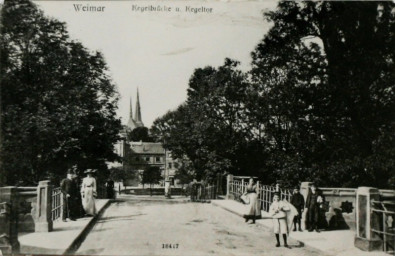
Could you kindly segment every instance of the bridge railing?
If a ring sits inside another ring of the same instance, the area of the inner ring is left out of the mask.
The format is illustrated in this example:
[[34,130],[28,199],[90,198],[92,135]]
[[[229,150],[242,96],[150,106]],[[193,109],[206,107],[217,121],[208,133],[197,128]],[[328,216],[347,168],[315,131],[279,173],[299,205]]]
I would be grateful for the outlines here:
[[371,228],[371,231],[379,236],[382,240],[382,248],[384,252],[394,255],[395,249],[395,228],[394,224],[395,216],[395,211],[393,210],[395,206],[395,202],[381,201],[372,200],[371,202],[372,208],[372,212],[381,223],[376,228],[374,227]]
[[60,219],[62,216],[63,199],[63,195],[60,187],[58,187],[52,190],[51,214],[51,218],[53,222],[54,221]]
[[[271,204],[274,193],[279,193],[281,201],[283,198],[289,202],[291,198],[292,194],[292,190],[285,188],[281,188],[279,184],[277,184],[274,186],[265,185],[261,185],[261,181],[257,181],[256,184],[258,188],[258,201],[261,209],[265,211],[269,211],[270,204]],[[245,193],[248,185],[247,181],[251,178],[257,179],[255,177],[241,176],[232,176],[228,181],[228,198],[238,201],[240,201],[240,196]]]

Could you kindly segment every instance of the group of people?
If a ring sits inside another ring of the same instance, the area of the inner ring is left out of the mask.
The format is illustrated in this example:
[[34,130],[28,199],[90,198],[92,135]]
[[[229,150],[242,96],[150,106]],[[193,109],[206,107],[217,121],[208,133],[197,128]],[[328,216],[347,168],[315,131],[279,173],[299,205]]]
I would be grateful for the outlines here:
[[[280,199],[280,194],[276,192],[273,196],[273,200],[269,209],[269,214],[273,220],[273,230],[277,240],[276,247],[280,247],[280,234],[282,234],[284,242],[284,246],[288,248],[287,239],[287,235],[294,225],[293,231],[297,230],[302,231],[301,224],[302,212],[307,208],[306,219],[306,226],[309,232],[315,231],[319,232],[318,228],[321,209],[323,207],[324,197],[317,188],[316,184],[311,184],[306,200],[304,198],[302,194],[300,194],[299,187],[295,187],[290,202]],[[241,200],[248,205],[246,214],[244,216],[246,223],[251,219],[254,224],[256,219],[261,218],[261,212],[258,199],[259,189],[251,177],[245,193],[241,196]]]
[[74,165],[67,173],[67,177],[61,181],[60,187],[63,195],[62,216],[62,220],[65,221],[69,220],[73,221],[80,217],[85,216],[93,216],[96,214],[95,199],[97,196],[96,183],[96,179],[92,176],[95,170],[89,169],[84,172],[87,175],[82,181],[80,185],[79,179],[76,173],[76,168]]
[[204,181],[198,182],[197,181],[195,178],[189,185],[188,187],[192,202],[205,202],[206,198],[205,191],[205,185]]

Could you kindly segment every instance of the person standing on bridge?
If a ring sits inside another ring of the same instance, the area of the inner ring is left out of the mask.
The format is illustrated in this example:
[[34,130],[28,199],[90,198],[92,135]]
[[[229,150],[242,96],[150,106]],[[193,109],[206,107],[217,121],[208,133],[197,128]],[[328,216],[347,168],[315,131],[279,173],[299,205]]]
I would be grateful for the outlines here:
[[248,222],[251,218],[252,220],[252,224],[254,224],[256,219],[261,217],[261,212],[259,203],[258,198],[259,189],[253,178],[250,178],[249,181],[245,195],[248,197],[249,201],[248,208],[246,213],[244,216],[246,222]]
[[287,221],[287,214],[286,212],[290,211],[290,209],[287,204],[283,201],[280,201],[280,198],[279,193],[276,192],[273,197],[273,201],[269,209],[269,214],[272,216],[273,220],[273,227],[277,242],[276,247],[280,247],[280,234],[282,234],[284,242],[284,246],[288,248],[287,239],[288,228]]
[[306,201],[307,215],[307,221],[309,226],[309,230],[307,231],[312,232],[314,229],[316,232],[320,232],[318,227],[320,216],[320,209],[323,207],[324,199],[320,190],[317,189],[317,185],[313,183],[310,188]]
[[297,185],[294,189],[291,199],[290,203],[297,209],[298,215],[295,216],[293,220],[294,227],[293,231],[296,231],[297,229],[297,223],[299,226],[299,231],[302,231],[301,227],[301,223],[302,213],[304,209],[305,203],[305,201],[303,195],[299,193],[299,188]]
[[90,215],[94,216],[96,213],[95,200],[96,195],[97,197],[96,185],[96,181],[94,177],[92,175],[94,171],[95,170],[89,169],[84,172],[88,175],[83,179],[81,188],[82,204],[86,215]]
[[60,188],[63,195],[62,215],[62,219],[64,222],[68,219],[74,221],[76,216],[76,204],[75,204],[78,193],[78,184],[74,181],[73,177],[76,167],[74,166],[68,170],[67,173],[67,178],[66,178],[61,181]]

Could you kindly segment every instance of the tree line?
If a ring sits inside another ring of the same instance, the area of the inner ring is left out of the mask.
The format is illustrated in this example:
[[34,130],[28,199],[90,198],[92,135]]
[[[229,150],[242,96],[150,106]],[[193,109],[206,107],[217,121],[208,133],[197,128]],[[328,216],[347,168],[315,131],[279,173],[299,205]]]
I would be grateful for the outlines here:
[[117,155],[113,152],[113,145],[119,138],[121,123],[116,116],[117,103],[119,96],[109,74],[102,54],[87,49],[79,42],[71,39],[67,30],[66,24],[45,16],[33,3],[27,0],[14,0],[4,2],[1,14],[0,63],[1,81],[1,184],[12,185],[33,185],[43,179],[58,180],[66,175],[66,170],[72,165],[77,164],[80,174],[87,168],[99,169],[99,175],[109,174],[105,162],[119,160]]
[[237,175],[256,175],[269,184],[281,179],[291,186],[303,181],[315,181],[324,186],[335,186],[354,187],[364,185],[381,187],[395,187],[394,161],[395,157],[395,93],[395,40],[395,6],[394,2],[281,1],[275,10],[264,13],[264,18],[273,26],[251,53],[252,61],[250,70],[243,72],[238,69],[239,61],[226,58],[222,66],[197,68],[189,79],[187,100],[176,109],[155,120],[151,130],[152,135],[179,158],[188,157],[198,178],[212,179],[219,173],[231,173]]

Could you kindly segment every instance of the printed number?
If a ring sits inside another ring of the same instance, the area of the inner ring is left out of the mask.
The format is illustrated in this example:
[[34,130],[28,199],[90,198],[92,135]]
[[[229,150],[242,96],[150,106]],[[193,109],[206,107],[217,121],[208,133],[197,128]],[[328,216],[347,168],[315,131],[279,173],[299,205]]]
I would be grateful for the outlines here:
[[180,244],[162,244],[162,249],[178,249],[179,245]]

